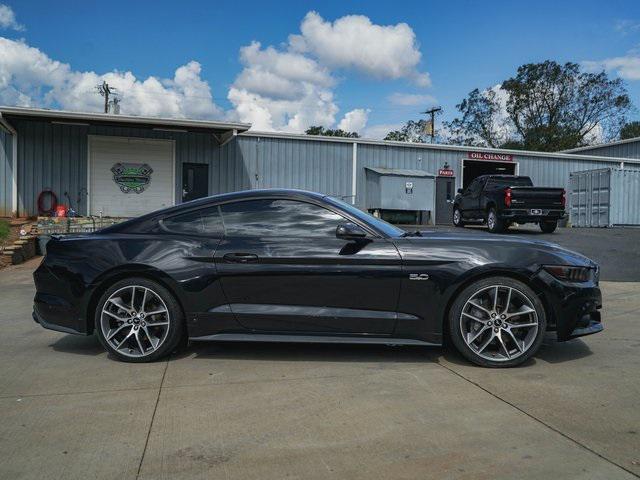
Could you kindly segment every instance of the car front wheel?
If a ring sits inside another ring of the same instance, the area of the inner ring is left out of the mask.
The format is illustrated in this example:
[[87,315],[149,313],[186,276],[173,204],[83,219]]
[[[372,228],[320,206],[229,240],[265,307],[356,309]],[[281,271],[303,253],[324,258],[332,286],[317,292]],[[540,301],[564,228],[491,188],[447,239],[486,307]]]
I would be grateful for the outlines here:
[[454,226],[459,227],[464,227],[464,223],[462,219],[462,214],[459,208],[458,207],[454,207],[453,215],[452,220]]
[[172,352],[178,345],[183,335],[183,320],[181,310],[172,294],[165,288],[156,282],[142,278],[132,278],[119,281],[105,291],[98,304],[95,314],[95,325],[99,339],[105,348],[117,359],[128,362],[148,362],[156,360]]
[[475,364],[487,367],[512,367],[524,362],[537,352],[541,345],[546,328],[545,310],[538,297],[528,286],[517,280],[507,277],[492,277],[475,282],[466,288],[459,294],[451,308],[449,318],[449,332],[452,343],[462,355]]

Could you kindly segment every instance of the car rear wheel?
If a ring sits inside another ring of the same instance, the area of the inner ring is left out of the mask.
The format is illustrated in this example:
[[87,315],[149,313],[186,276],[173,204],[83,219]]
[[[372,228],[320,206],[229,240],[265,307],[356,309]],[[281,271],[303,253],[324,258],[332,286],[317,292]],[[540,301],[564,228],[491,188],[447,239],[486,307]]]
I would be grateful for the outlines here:
[[539,224],[540,228],[543,233],[553,233],[556,229],[558,224],[557,221],[544,221]]
[[452,220],[454,226],[459,227],[464,227],[464,223],[462,219],[462,214],[459,208],[458,207],[454,207],[453,215]]
[[119,281],[109,288],[101,297],[95,313],[95,324],[99,339],[105,348],[117,359],[128,362],[148,362],[156,360],[172,352],[178,345],[183,335],[183,321],[181,309],[172,294],[158,283],[142,278],[132,278]]
[[449,332],[451,341],[461,354],[475,364],[487,367],[512,367],[524,362],[537,352],[541,345],[546,328],[545,310],[538,297],[528,286],[517,280],[507,277],[492,277],[475,282],[466,288],[459,294],[451,308],[449,318]]
[[491,233],[499,233],[505,231],[505,223],[498,217],[496,209],[492,207],[489,210],[487,214],[487,219],[486,221],[488,229]]

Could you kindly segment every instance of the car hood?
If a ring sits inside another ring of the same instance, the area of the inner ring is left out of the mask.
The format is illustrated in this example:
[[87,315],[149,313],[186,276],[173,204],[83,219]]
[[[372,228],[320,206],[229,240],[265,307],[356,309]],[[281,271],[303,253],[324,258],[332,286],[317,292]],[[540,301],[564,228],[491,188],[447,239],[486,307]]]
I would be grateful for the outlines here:
[[570,250],[552,242],[515,235],[491,235],[476,233],[463,233],[432,231],[420,231],[421,236],[402,237],[397,244],[401,250],[413,250],[412,246],[418,250],[426,248],[436,245],[456,251],[461,247],[486,252],[488,257],[493,257],[498,260],[507,254],[513,261],[520,256],[518,252],[523,254],[521,258],[536,259],[541,262],[547,262],[551,264],[558,264],[582,266],[597,266],[596,262],[577,252]]

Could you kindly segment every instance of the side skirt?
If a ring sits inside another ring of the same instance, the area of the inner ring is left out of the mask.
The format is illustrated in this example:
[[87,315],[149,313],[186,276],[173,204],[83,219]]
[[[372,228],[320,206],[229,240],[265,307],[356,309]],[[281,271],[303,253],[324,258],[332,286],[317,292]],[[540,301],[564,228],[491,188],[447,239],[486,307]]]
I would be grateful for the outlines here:
[[293,343],[313,343],[336,344],[369,344],[392,345],[440,346],[440,343],[432,343],[420,340],[413,339],[369,337],[364,336],[356,337],[343,336],[309,335],[291,335],[269,334],[248,334],[223,333],[197,337],[190,337],[190,341],[217,341],[240,342],[270,342]]

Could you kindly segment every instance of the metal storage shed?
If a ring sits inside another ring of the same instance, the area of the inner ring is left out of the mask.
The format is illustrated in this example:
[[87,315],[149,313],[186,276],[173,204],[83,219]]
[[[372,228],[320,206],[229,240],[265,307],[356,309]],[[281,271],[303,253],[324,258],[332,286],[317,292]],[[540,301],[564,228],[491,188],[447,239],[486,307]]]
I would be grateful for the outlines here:
[[397,169],[378,167],[366,167],[366,203],[365,208],[370,211],[388,211],[392,210],[399,211],[428,212],[431,216],[435,207],[435,175],[422,170],[406,169]]

